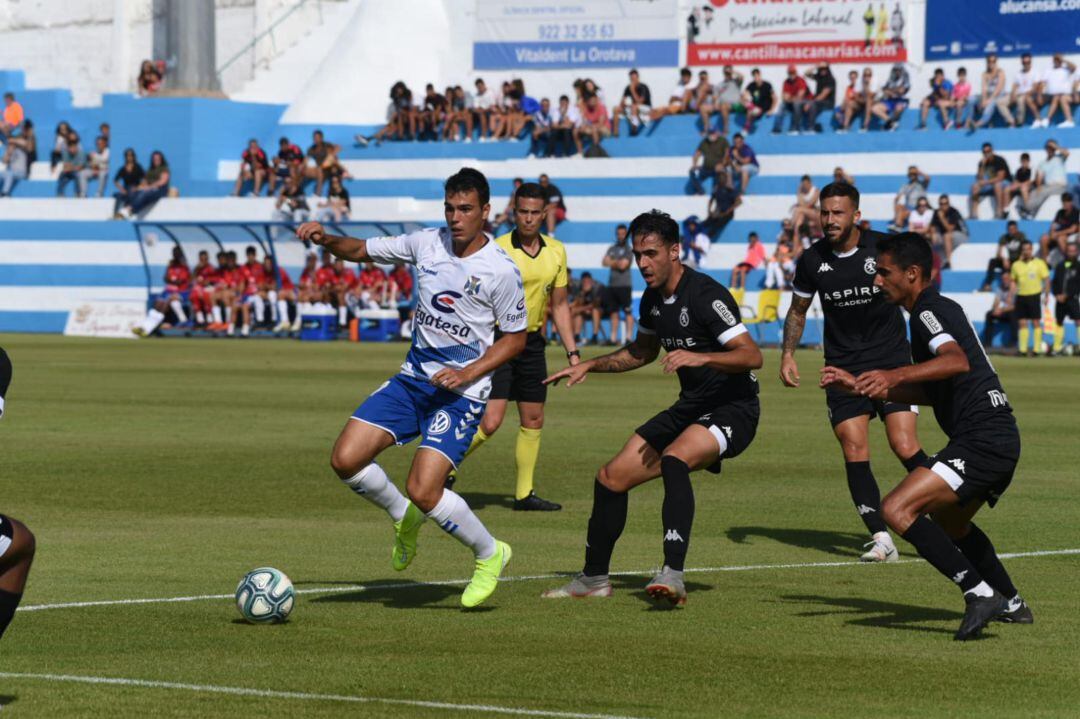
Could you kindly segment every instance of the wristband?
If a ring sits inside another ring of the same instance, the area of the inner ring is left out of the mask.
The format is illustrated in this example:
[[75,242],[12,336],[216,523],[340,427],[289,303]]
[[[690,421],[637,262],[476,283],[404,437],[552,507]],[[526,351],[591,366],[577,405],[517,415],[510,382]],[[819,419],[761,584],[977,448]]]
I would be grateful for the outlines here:
[[572,351],[568,351],[566,354],[568,359],[572,357],[578,357],[580,360],[580,351],[576,349]]

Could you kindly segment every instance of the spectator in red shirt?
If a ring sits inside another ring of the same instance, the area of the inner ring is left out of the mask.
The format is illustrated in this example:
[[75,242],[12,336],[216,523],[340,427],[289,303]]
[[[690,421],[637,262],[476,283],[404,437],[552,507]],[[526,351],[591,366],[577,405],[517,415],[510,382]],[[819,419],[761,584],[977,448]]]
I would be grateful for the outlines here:
[[155,93],[160,89],[163,79],[161,71],[158,68],[151,60],[145,60],[141,63],[140,71],[137,81],[138,94],[142,96],[150,95]]
[[278,180],[284,184],[289,178],[298,177],[302,171],[304,160],[304,154],[300,147],[294,144],[285,136],[279,139],[279,150],[273,159],[269,176],[269,193],[274,194]]
[[789,134],[797,135],[802,125],[802,118],[805,101],[809,93],[807,82],[798,74],[797,68],[793,65],[789,65],[787,69],[787,76],[782,85],[779,107],[776,115],[772,132],[776,134],[782,133],[784,117],[791,115]]
[[413,293],[414,281],[411,273],[403,263],[397,263],[389,276],[391,301],[393,304],[407,303],[411,302],[413,298]]
[[[263,262],[263,281],[260,294],[265,298],[271,309],[272,314],[273,332],[278,333],[288,331],[292,328],[289,310],[290,303],[295,306],[297,298],[296,289],[285,268],[278,266],[276,273],[274,259],[269,255],[265,255]],[[296,330],[299,330],[300,313],[296,312]]]
[[246,263],[239,268],[238,285],[239,292],[234,296],[233,315],[233,322],[230,328],[230,334],[234,331],[237,315],[241,316],[241,335],[245,337],[249,336],[252,323],[252,314],[254,314],[256,324],[261,326],[265,321],[265,295],[263,289],[267,278],[263,265],[257,258],[257,249],[253,246],[247,246],[246,251]]
[[596,94],[586,94],[583,99],[584,105],[582,112],[582,123],[573,129],[573,138],[579,154],[584,154],[582,139],[588,137],[591,142],[591,146],[599,150],[602,139],[610,135],[610,123],[607,109]]
[[344,260],[336,259],[333,266],[337,279],[332,288],[331,303],[337,306],[338,313],[339,327],[344,327],[348,325],[349,306],[349,296],[359,289],[359,279],[355,271],[346,267]]
[[164,290],[155,301],[153,308],[149,310],[143,324],[132,331],[137,335],[143,337],[150,335],[162,324],[171,310],[179,324],[185,324],[188,320],[183,304],[188,301],[191,289],[191,273],[180,246],[174,246],[172,253],[172,258],[167,267],[164,276]]
[[389,279],[385,272],[372,262],[366,262],[359,275],[359,282],[360,298],[363,304],[370,308],[387,305],[391,292],[391,287]]
[[226,331],[232,328],[232,313],[234,302],[239,290],[239,273],[235,251],[218,253],[219,266],[214,287],[212,314],[215,322],[208,328],[212,331]]
[[300,275],[297,293],[299,304],[298,316],[309,310],[315,305],[322,302],[322,294],[316,279],[319,269],[316,256],[309,254],[306,258],[305,266]]
[[733,289],[745,289],[745,278],[749,272],[760,267],[766,258],[766,249],[756,232],[750,232],[748,238],[747,253],[743,260],[733,270],[729,286]]
[[240,169],[232,192],[232,196],[239,196],[244,185],[249,182],[253,183],[253,196],[259,196],[263,184],[269,173],[269,162],[265,152],[260,146],[256,139],[251,139],[246,150],[242,152]]
[[193,282],[190,299],[196,325],[202,327],[206,326],[211,313],[212,299],[212,291],[216,278],[217,270],[209,261],[209,254],[205,249],[199,252],[197,265],[193,268]]
[[[315,273],[315,282],[320,294],[320,301],[328,306],[333,306],[338,298],[339,277],[335,265],[333,256],[328,252],[324,251],[322,264]],[[339,324],[345,324],[345,317],[339,311]],[[343,302],[337,306],[344,308]]]

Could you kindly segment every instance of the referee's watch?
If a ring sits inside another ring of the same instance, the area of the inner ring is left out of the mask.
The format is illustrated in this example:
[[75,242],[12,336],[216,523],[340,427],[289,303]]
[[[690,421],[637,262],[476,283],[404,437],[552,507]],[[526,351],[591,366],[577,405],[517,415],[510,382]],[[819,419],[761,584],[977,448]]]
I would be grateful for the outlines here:
[[580,351],[576,349],[572,351],[568,351],[566,354],[568,359],[573,358],[571,357],[576,357],[580,360]]

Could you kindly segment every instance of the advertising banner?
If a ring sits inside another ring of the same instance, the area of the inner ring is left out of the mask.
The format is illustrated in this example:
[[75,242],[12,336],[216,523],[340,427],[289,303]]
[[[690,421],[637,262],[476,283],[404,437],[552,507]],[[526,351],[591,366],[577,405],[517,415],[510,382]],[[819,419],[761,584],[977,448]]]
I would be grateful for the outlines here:
[[66,336],[103,337],[126,339],[137,339],[132,330],[142,324],[146,313],[145,304],[136,302],[118,302],[98,301],[81,304],[70,312],[64,331]]
[[476,24],[473,53],[474,69],[525,69],[534,70],[576,68],[633,67],[673,67],[679,64],[677,0],[497,0],[476,0]]
[[1035,55],[1048,55],[1056,53],[1075,53],[1080,51],[1080,0],[928,0],[926,7],[926,58],[930,60],[981,57],[991,52],[1003,56],[1016,56],[1028,53]]
[[907,57],[905,34],[910,22],[910,3],[893,1],[888,3],[863,0],[713,0],[709,2],[694,2],[687,18],[687,65],[803,64],[821,61],[852,63],[889,63],[905,61]]

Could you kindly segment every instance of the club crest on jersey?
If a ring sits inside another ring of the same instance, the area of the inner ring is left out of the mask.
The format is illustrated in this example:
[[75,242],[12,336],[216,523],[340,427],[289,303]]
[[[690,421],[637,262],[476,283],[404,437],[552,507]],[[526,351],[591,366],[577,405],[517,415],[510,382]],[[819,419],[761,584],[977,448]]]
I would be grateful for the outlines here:
[[431,421],[428,430],[428,435],[440,435],[446,432],[450,427],[452,422],[448,413],[443,410],[439,410],[434,416]]
[[867,257],[864,263],[864,271],[868,274],[872,275],[876,273],[876,262],[875,258],[871,257]]
[[933,312],[929,310],[927,310],[920,313],[919,317],[922,322],[932,334],[936,334],[942,332],[942,327]]
[[470,276],[465,284],[464,289],[467,294],[471,296],[476,296],[479,294],[481,279],[475,276]]
[[457,300],[462,298],[461,294],[455,291],[449,290],[445,290],[434,295],[431,300],[432,307],[437,311],[448,314],[455,312],[454,305]]
[[689,321],[688,308],[684,306],[680,309],[679,321],[680,325],[685,328],[689,326]]
[[722,300],[716,300],[712,302],[712,307],[722,320],[728,324],[733,326],[737,324],[735,316]]

